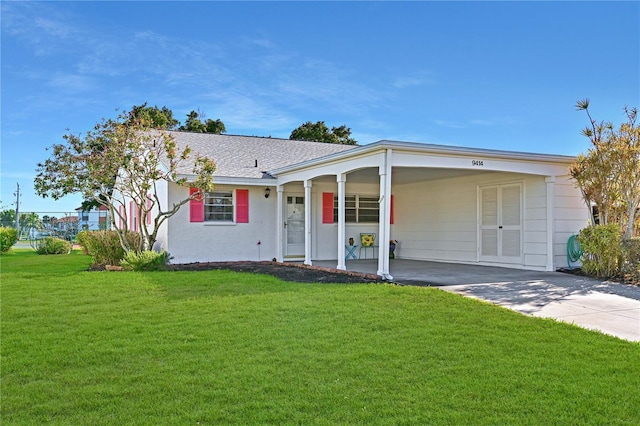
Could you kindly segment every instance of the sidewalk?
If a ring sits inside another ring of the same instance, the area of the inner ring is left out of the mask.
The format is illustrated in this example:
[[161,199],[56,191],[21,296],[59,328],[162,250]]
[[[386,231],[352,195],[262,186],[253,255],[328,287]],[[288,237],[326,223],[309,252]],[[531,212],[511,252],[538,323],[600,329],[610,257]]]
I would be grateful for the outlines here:
[[539,281],[538,282],[500,283],[448,286],[440,287],[444,290],[492,302],[507,308],[536,317],[551,318],[574,324],[581,327],[598,331],[630,341],[640,342],[640,301],[614,294],[610,294],[592,290],[584,292],[572,292],[566,288],[553,285],[547,282]]

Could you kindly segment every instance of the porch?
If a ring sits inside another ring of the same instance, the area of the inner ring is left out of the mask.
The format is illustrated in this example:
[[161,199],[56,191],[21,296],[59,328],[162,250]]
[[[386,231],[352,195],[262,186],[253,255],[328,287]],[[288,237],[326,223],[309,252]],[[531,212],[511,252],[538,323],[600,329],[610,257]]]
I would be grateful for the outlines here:
[[[347,241],[354,237],[357,246],[360,235],[374,235],[379,250],[377,268],[368,271],[383,277],[395,275],[388,262],[388,240],[399,240],[403,257],[430,261],[466,263],[551,271],[566,264],[566,240],[580,228],[587,218],[581,198],[566,175],[567,159],[551,156],[469,149],[457,149],[384,141],[341,154],[339,158],[280,169],[272,172],[277,178],[277,223],[282,224],[276,228],[276,258],[280,261],[298,259],[310,264],[329,259],[339,259],[332,267],[349,270],[343,259],[349,257]],[[371,266],[374,262],[360,264]]]

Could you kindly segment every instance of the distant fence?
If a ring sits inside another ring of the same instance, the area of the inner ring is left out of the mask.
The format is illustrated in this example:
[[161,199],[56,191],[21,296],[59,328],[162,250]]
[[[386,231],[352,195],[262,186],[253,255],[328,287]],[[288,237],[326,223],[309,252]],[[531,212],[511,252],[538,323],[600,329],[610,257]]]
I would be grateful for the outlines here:
[[[49,236],[61,238],[72,242],[76,237],[79,231],[83,229],[81,213],[75,212],[20,212],[19,217],[18,226],[19,240],[39,240]],[[16,227],[15,214],[11,217],[3,216],[0,220],[1,226]]]

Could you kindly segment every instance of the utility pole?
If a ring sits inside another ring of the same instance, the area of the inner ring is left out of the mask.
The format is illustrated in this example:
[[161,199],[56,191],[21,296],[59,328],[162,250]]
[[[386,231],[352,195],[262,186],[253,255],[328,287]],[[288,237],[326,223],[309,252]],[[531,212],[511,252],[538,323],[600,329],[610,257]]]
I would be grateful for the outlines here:
[[17,185],[17,190],[15,194],[16,196],[16,206],[15,210],[16,214],[15,221],[15,227],[18,232],[19,232],[19,213],[20,193],[20,187],[18,182]]

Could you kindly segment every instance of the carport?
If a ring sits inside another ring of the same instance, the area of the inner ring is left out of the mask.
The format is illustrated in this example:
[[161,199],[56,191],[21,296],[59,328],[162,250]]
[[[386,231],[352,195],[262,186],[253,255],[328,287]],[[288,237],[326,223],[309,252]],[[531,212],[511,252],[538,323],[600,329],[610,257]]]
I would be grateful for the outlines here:
[[[277,197],[276,258],[280,261],[302,261],[308,265],[335,259],[337,269],[346,269],[347,242],[352,238],[359,244],[361,234],[375,234],[377,243],[371,256],[378,259],[374,273],[387,279],[393,279],[389,257],[389,240],[400,240],[398,260],[425,260],[489,266],[504,266],[529,270],[550,271],[566,265],[566,241],[587,223],[588,211],[578,190],[568,176],[568,168],[574,157],[387,141],[379,142],[269,172],[277,181]],[[365,210],[371,221],[359,221],[357,216]]]

